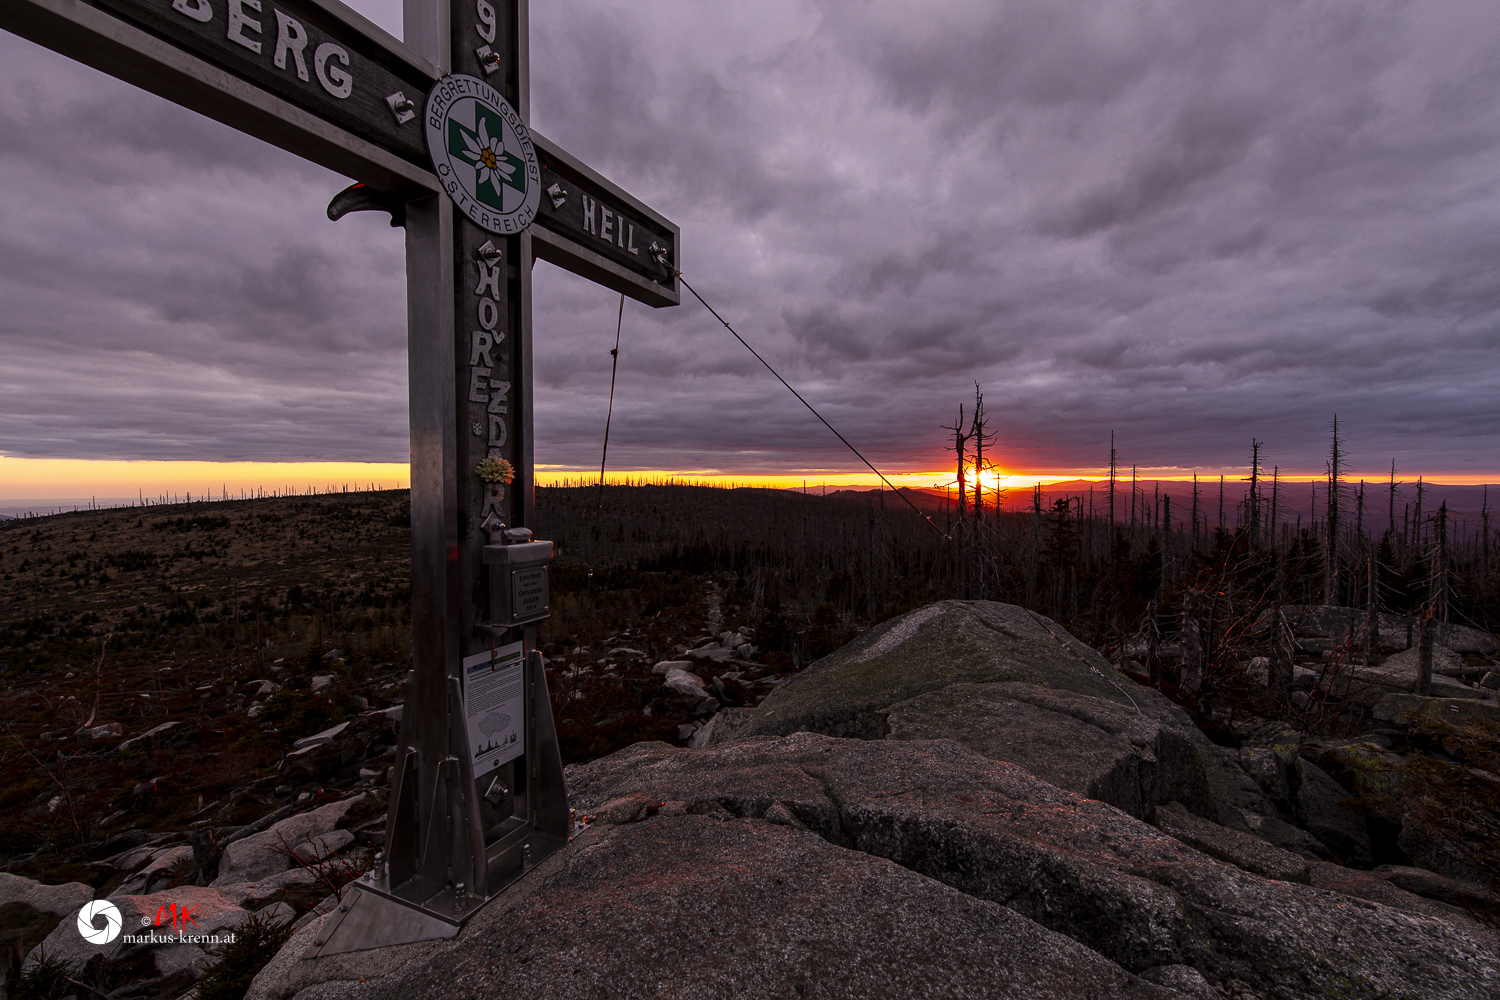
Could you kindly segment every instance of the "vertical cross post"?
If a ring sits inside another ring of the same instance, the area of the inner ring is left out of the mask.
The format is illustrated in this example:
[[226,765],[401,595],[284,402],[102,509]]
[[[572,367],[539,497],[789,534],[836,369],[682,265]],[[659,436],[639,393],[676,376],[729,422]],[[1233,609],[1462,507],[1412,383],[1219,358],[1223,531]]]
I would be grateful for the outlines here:
[[[531,327],[532,238],[529,232],[496,233],[477,226],[447,195],[408,202],[406,215],[412,489],[413,657],[393,777],[384,856],[376,871],[360,883],[362,909],[328,930],[310,956],[447,935],[496,892],[568,841],[571,825],[535,624],[512,625],[517,598],[512,552],[550,552],[550,543],[526,542],[534,516]],[[474,77],[492,86],[524,121],[527,113],[526,0],[405,0],[405,40],[444,73]],[[490,689],[522,708],[518,744],[484,762],[476,758],[469,715],[475,682],[492,682],[501,666],[515,680]],[[503,460],[515,472],[512,482],[486,482],[476,470],[487,459]]]

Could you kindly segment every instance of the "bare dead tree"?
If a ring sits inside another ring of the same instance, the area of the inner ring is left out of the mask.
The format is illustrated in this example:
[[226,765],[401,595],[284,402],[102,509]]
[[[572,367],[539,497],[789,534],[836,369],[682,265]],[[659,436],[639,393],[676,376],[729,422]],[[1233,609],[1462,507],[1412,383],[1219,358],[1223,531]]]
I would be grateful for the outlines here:
[[1116,518],[1116,495],[1118,474],[1117,457],[1114,432],[1111,432],[1109,474],[1107,492],[1108,514],[1111,534]]
[[1151,687],[1160,690],[1161,686],[1160,660],[1159,653],[1160,630],[1157,618],[1157,602],[1153,599],[1147,604],[1146,621],[1146,636],[1147,640],[1146,663],[1148,682]]
[[1204,652],[1198,614],[1199,596],[1196,590],[1190,589],[1183,596],[1181,646],[1183,657],[1182,685],[1195,699],[1202,691],[1204,676]]
[[1412,513],[1412,543],[1420,549],[1424,542],[1423,521],[1424,484],[1423,477],[1419,475],[1416,486],[1416,497],[1414,509]]
[[1445,499],[1441,504],[1435,519],[1436,547],[1433,602],[1435,615],[1444,623],[1449,622],[1448,581],[1449,569],[1448,536],[1448,513]]
[[1249,529],[1249,548],[1252,553],[1257,550],[1259,543],[1260,512],[1258,487],[1260,470],[1259,457],[1263,442],[1252,438],[1252,470],[1248,478],[1249,490],[1247,498]]
[[1393,459],[1391,466],[1389,488],[1388,530],[1393,538],[1395,537],[1395,531],[1394,510],[1397,487],[1398,485],[1395,479],[1396,465]]
[[1131,494],[1129,518],[1129,526],[1133,535],[1137,520],[1138,473],[1137,465],[1132,464]]
[[1480,574],[1481,586],[1487,590],[1489,581],[1490,555],[1490,512],[1487,501],[1487,485],[1483,492],[1481,512],[1481,528],[1482,532]]
[[1333,606],[1339,604],[1338,584],[1339,566],[1338,552],[1341,479],[1343,457],[1336,413],[1333,418],[1330,457],[1328,463],[1328,482],[1324,585],[1324,603]]
[[1193,475],[1191,520],[1192,526],[1192,543],[1195,549],[1199,541],[1199,526],[1200,489],[1197,475],[1195,471]]
[[987,432],[987,417],[985,413],[983,395],[980,385],[976,380],[975,387],[975,406],[969,436],[974,444],[974,516],[976,521],[982,519],[983,511],[983,488],[982,473],[990,467],[984,458],[985,446],[997,440],[997,435]]
[[957,460],[957,480],[959,504],[959,518],[961,522],[965,517],[967,501],[966,482],[966,446],[971,434],[963,430],[964,418],[964,407],[961,403],[955,425],[941,425],[942,429],[954,431],[954,449]]
[[1430,697],[1431,691],[1434,628],[1433,607],[1429,604],[1422,613],[1418,639],[1418,676],[1416,694]]
[[1268,688],[1275,703],[1283,709],[1289,708],[1294,671],[1293,664],[1292,631],[1286,619],[1285,586],[1285,560],[1278,551],[1274,587],[1273,635],[1268,676]]
[[1163,527],[1161,549],[1162,554],[1161,575],[1161,584],[1159,589],[1164,588],[1169,577],[1172,546],[1171,542],[1172,534],[1171,501],[1170,494],[1162,494],[1162,517]]
[[1274,550],[1278,544],[1279,528],[1278,515],[1279,493],[1279,466],[1273,466],[1273,483],[1270,514],[1269,519],[1269,531],[1271,538],[1271,544]]

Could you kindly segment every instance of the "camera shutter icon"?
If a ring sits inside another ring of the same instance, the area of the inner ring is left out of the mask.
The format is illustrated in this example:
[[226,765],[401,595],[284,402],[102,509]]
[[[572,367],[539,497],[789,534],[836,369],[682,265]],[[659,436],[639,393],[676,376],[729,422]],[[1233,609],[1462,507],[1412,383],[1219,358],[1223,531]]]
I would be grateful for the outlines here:
[[80,935],[89,943],[95,945],[105,945],[114,941],[121,934],[122,918],[119,909],[112,903],[106,900],[94,900],[82,907],[77,918],[77,925]]

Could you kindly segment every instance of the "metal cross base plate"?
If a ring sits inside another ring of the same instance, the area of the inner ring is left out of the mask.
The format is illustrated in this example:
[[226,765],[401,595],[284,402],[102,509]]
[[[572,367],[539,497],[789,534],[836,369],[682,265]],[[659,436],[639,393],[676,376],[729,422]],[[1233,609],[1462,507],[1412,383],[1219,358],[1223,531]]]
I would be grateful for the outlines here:
[[392,892],[387,879],[370,872],[350,885],[340,906],[330,914],[323,928],[302,957],[308,959],[401,944],[456,937],[463,923],[551,854],[565,846],[568,841],[532,830],[527,840],[526,864],[513,870],[509,878],[491,879],[498,883],[495,892],[486,898],[444,887],[418,903]]
[[304,959],[422,941],[450,939],[458,934],[460,925],[382,896],[365,892],[351,884],[338,908],[331,913],[311,945],[302,955]]

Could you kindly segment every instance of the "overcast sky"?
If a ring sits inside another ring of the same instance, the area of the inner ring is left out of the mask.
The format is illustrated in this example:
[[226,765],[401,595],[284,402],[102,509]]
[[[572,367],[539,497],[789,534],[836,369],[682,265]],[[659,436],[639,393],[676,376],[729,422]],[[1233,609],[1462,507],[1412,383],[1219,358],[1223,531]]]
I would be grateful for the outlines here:
[[[945,467],[946,424],[982,382],[1001,460],[1031,471],[1095,469],[1106,462],[1111,429],[1127,467],[1209,469],[1247,464],[1253,435],[1282,469],[1321,472],[1335,412],[1355,469],[1483,475],[1496,471],[1500,272],[1500,5],[1490,0],[1204,3],[1199,0],[704,3],[533,0],[533,125],[681,225],[687,278],[877,463],[902,472]],[[0,455],[86,458],[403,461],[407,455],[401,234],[373,212],[330,223],[323,210],[344,179],[4,33],[0,37]],[[695,301],[664,311],[626,302],[610,466],[771,474],[859,466]],[[538,463],[597,467],[618,296],[542,262],[535,269]],[[399,1],[361,0],[352,5],[399,35]]]

